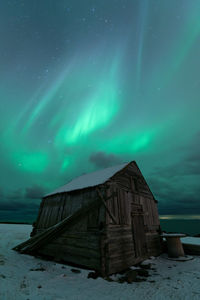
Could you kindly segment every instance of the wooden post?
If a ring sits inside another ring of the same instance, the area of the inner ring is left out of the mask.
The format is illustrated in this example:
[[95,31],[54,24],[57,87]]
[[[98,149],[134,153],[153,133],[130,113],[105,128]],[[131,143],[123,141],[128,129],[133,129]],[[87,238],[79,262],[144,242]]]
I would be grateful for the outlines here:
[[168,255],[169,257],[176,258],[180,256],[184,256],[185,255],[182,244],[179,237],[171,237],[169,238],[170,237],[166,238],[167,242],[168,251]]
[[106,209],[106,210],[111,218],[116,225],[117,223],[117,222],[114,216],[107,206],[107,205],[99,189],[97,187],[96,189],[98,194]]
[[184,250],[181,242],[180,237],[184,237],[186,235],[182,234],[163,234],[162,237],[165,237],[167,242],[168,254],[169,257],[174,258],[178,258],[180,256],[185,256]]

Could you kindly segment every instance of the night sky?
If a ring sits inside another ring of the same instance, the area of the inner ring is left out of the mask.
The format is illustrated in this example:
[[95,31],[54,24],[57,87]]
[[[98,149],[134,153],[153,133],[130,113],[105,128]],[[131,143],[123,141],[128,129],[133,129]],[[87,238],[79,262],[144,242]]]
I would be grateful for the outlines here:
[[0,165],[1,169],[0,182],[0,220],[33,220],[37,214],[40,197],[79,175],[131,160],[136,160],[149,185],[158,201],[160,214],[200,214],[200,0],[56,0],[0,0]]

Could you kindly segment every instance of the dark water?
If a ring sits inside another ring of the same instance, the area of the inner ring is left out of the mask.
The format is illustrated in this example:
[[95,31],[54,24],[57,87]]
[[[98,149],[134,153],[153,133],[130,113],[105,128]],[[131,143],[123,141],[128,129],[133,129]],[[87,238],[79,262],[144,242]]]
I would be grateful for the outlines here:
[[200,219],[160,219],[161,228],[163,231],[172,232],[187,233],[185,234],[191,235],[200,234]]

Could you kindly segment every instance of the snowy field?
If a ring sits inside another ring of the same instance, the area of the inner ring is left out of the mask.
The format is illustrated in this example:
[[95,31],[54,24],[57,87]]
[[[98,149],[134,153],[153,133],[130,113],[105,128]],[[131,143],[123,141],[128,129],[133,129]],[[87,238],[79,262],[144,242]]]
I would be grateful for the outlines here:
[[85,300],[102,299],[145,300],[151,299],[155,300],[170,299],[178,300],[191,299],[195,300],[200,299],[200,256],[194,256],[193,260],[183,262],[171,261],[162,256],[151,259],[151,269],[149,271],[150,276],[146,277],[146,281],[129,283],[119,283],[118,280],[122,275],[110,276],[114,281],[110,282],[101,278],[95,279],[87,278],[89,271],[77,268],[81,273],[75,273],[71,271],[73,267],[39,259],[26,255],[22,255],[10,249],[28,238],[32,227],[29,225],[16,225],[0,224],[0,299],[4,300]]

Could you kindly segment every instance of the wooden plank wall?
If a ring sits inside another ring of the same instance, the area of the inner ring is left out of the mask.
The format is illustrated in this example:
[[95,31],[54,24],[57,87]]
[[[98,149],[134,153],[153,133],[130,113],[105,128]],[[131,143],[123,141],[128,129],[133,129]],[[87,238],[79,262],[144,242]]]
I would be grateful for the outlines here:
[[[64,193],[48,197],[42,200],[42,206],[41,204],[40,214],[35,226],[35,233],[41,232],[47,228],[51,227],[79,209],[86,204],[94,200],[95,196],[97,199],[97,194],[96,190],[92,189],[87,189],[83,190],[70,193]],[[90,221],[91,227],[94,227],[92,223],[96,222],[96,227],[99,222],[106,220],[102,220],[104,216],[104,210],[101,206],[100,212],[96,212],[96,215],[90,214],[89,218],[94,220]],[[99,219],[99,214],[101,214],[101,221]]]
[[120,171],[120,172],[113,176],[112,181],[116,182],[122,189],[138,194],[143,195],[145,195],[151,198],[153,198],[153,196],[142,174],[138,168],[134,163],[132,163],[124,170]]
[[94,269],[100,271],[101,267],[100,242],[100,233],[97,231],[88,231],[88,220],[87,216],[83,216],[79,221],[68,228],[58,237],[52,240],[47,244],[38,250],[38,253],[50,256],[58,261],[61,260]]
[[158,215],[157,204],[154,199],[148,197],[144,197],[144,195],[143,195],[141,196],[140,197],[140,203],[142,204],[144,213],[144,221],[146,238],[147,248],[149,256],[155,256],[160,254],[161,252],[161,244],[160,231],[159,233],[160,227],[160,223]]
[[[108,200],[106,202],[109,209],[115,218],[118,225],[129,225],[131,224],[130,207],[130,195],[126,191],[122,189],[116,184],[114,185],[110,185],[107,190],[107,194],[106,195]],[[114,224],[114,220],[110,217],[108,213],[106,213],[106,224]]]
[[157,205],[154,199],[142,196],[140,196],[140,204],[142,205],[144,213],[144,223],[147,227],[148,231],[155,231],[159,228],[160,224],[157,207]]
[[146,233],[146,240],[147,244],[148,256],[156,256],[161,254],[162,252],[162,245],[160,235],[157,233]]
[[[113,204],[113,200],[110,200],[109,206],[111,210],[115,217],[117,217],[115,213],[115,207],[113,207],[118,205],[119,210],[118,214],[122,216],[122,218],[117,218],[119,224],[130,224],[130,220],[127,219],[130,217],[129,209],[131,212],[130,204],[141,204],[143,209],[144,215],[144,224],[147,247],[148,254],[153,255],[160,254],[160,238],[159,233],[160,225],[157,207],[157,204],[143,176],[137,166],[133,162],[124,170],[115,175],[112,179],[116,184],[115,189],[121,190],[118,193],[118,197]],[[113,224],[112,220],[107,215],[107,224]],[[126,214],[124,211],[124,207],[126,207]],[[126,221],[123,219],[125,217]],[[112,194],[112,192],[109,193]]]
[[132,232],[131,226],[109,225],[106,231],[105,238],[102,242],[103,253],[102,256],[104,256],[104,264],[101,269],[105,268],[105,273],[110,274],[121,271],[134,264],[135,260],[135,256]]
[[[144,213],[144,218],[145,234],[148,250],[146,255],[157,255],[159,251],[159,247],[160,243],[158,231],[160,225],[157,210],[157,206],[152,194],[138,168],[132,163],[126,170],[121,172],[115,176],[109,181],[105,190],[102,187],[101,191],[107,206],[116,219],[116,224],[106,211],[103,205],[90,213],[84,218],[68,229],[59,237],[42,249],[43,253],[62,259],[100,270],[103,270],[108,274],[116,272],[132,265],[140,260],[144,260],[144,256],[136,259],[131,221],[131,204],[133,203],[142,205]],[[91,188],[71,193],[66,193],[49,197],[43,200],[43,207],[37,225],[38,231],[50,227],[74,212],[82,206],[87,203],[94,200],[97,196],[95,188]],[[104,226],[106,221],[106,226],[104,234],[100,228],[101,222]]]

